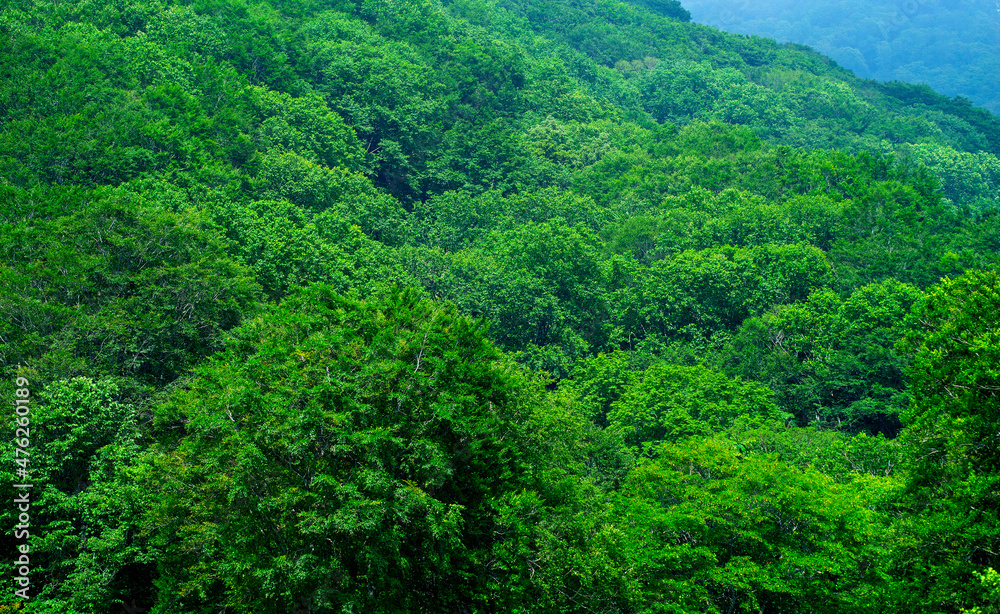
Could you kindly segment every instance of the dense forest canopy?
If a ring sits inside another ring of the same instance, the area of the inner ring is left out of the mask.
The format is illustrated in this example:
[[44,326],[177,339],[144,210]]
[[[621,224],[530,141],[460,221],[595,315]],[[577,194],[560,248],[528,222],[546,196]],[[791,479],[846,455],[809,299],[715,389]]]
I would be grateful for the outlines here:
[[[1000,607],[1000,372],[1000,118],[924,86],[864,81],[814,50],[701,26],[674,0],[213,0],[142,2],[9,0],[0,6],[0,394],[31,409],[8,414],[2,478],[9,502],[30,492],[30,535],[6,533],[4,551],[30,554],[30,574],[8,565],[0,612],[88,614],[141,609],[158,614],[393,612],[831,612],[996,613]],[[17,506],[0,508],[7,528],[20,522]]]
[[1000,112],[1000,88],[995,77],[1000,71],[1000,4],[995,0],[840,0],[835,2],[774,0],[759,1],[739,0],[685,0],[684,6],[697,22],[711,25],[730,32],[759,36],[808,45],[831,58],[860,77],[889,81],[893,80],[928,84],[936,91],[965,98],[996,113]]

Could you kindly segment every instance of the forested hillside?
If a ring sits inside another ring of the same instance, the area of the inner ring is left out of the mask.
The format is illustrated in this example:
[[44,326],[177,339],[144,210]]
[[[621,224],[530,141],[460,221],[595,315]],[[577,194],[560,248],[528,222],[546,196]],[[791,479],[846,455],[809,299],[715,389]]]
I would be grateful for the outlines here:
[[1000,252],[1000,118],[924,87],[863,81],[815,51],[698,26],[674,0],[201,0],[182,2],[8,0],[0,6],[0,393],[10,401],[2,476],[7,502],[2,517],[8,554],[0,612],[80,614],[143,611],[162,614],[383,612],[826,613],[997,613],[1000,607]]
[[775,0],[752,2],[748,0],[687,0],[683,3],[697,21],[731,32],[763,36],[781,41],[805,44],[829,56],[859,76],[886,81],[894,80],[929,84],[935,91],[965,97],[995,113],[1000,112],[1000,84],[995,77],[1000,71],[1000,3],[995,0],[909,0],[902,2],[887,0],[840,0],[836,2]]

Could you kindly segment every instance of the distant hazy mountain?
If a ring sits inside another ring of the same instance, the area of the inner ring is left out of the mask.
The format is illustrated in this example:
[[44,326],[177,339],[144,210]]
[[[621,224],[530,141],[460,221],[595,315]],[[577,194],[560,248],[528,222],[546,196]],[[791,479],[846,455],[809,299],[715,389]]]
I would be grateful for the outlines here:
[[779,41],[806,44],[833,58],[843,66],[866,78],[926,83],[938,92],[966,97],[976,104],[1000,114],[1000,0],[687,0],[682,4],[690,11],[693,20],[733,32],[771,37]]

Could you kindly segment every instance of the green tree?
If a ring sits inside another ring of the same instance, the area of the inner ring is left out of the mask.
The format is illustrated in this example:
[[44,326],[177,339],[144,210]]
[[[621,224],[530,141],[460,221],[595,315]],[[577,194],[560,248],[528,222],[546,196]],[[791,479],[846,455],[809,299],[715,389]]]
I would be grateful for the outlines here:
[[658,447],[656,457],[644,460],[631,474],[615,504],[634,575],[641,585],[640,612],[845,612],[876,611],[880,569],[876,563],[886,550],[888,519],[881,510],[895,487],[891,480],[873,478],[842,486],[812,468],[796,468],[768,454],[745,455],[720,438],[694,438]]
[[645,442],[673,441],[696,435],[707,435],[727,429],[738,418],[765,420],[779,418],[780,414],[771,399],[771,392],[759,384],[731,378],[703,366],[690,367],[656,363],[635,376],[632,382],[626,385],[619,398],[611,403],[607,417],[610,429],[623,434],[624,439],[629,445],[646,447]]
[[954,279],[945,279],[913,308],[912,329],[900,346],[914,355],[909,373],[912,401],[902,416],[906,428],[902,438],[911,452],[908,493],[915,515],[904,522],[909,539],[901,545],[897,560],[900,587],[894,595],[901,607],[923,612],[975,605],[972,572],[998,566],[1000,511],[1000,413],[1000,378],[996,366],[1000,357],[1000,326],[996,317],[1000,306],[1000,275],[996,270],[972,271]]
[[531,442],[531,417],[543,402],[541,382],[522,372],[485,340],[481,326],[446,306],[422,301],[410,290],[363,302],[338,297],[326,286],[311,286],[236,331],[226,351],[197,369],[193,378],[158,410],[157,421],[165,437],[157,464],[159,504],[150,517],[166,550],[158,580],[160,612],[207,611],[223,606],[236,611],[277,612],[296,607],[426,611],[514,603],[532,593],[529,586],[507,584],[521,574],[532,550],[531,515],[511,525],[504,519],[527,504],[544,513],[546,492],[535,491],[547,451]]
[[782,306],[773,311],[743,322],[723,358],[726,371],[767,384],[776,394],[776,401],[784,411],[794,414],[801,425],[809,423],[851,431],[866,430],[895,436],[899,429],[899,413],[905,409],[909,400],[904,373],[910,361],[893,347],[908,331],[907,317],[912,306],[923,295],[916,287],[891,280],[864,286],[845,299],[827,289],[815,290],[806,301]]
[[19,199],[8,211],[4,232],[14,240],[0,245],[0,285],[3,289],[0,357],[7,368],[19,363],[44,368],[55,377],[124,375],[162,386],[220,347],[221,335],[254,310],[260,287],[249,277],[249,272],[226,253],[227,244],[204,211],[189,209],[178,214],[122,190],[74,191],[59,200],[60,209],[38,204],[39,194],[60,193],[61,189],[18,193]]

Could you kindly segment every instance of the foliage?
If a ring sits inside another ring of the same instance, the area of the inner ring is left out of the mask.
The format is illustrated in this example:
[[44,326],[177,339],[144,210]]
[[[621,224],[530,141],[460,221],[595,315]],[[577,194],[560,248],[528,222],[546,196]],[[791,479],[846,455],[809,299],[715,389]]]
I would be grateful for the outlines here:
[[8,368],[19,363],[43,365],[45,371],[57,376],[118,374],[164,385],[219,347],[221,334],[252,309],[258,284],[226,252],[226,245],[205,213],[192,210],[176,213],[119,190],[85,191],[43,188],[13,191],[4,226],[11,241],[5,244],[0,277],[3,289],[2,363]]
[[874,479],[839,487],[815,469],[798,469],[766,455],[745,457],[718,439],[694,439],[660,447],[657,457],[644,461],[631,475],[618,504],[624,522],[628,552],[642,586],[642,612],[751,612],[763,610],[848,612],[865,607],[881,585],[873,562],[886,547],[884,532],[887,518],[876,509],[891,491],[891,483]]
[[866,429],[894,436],[899,428],[898,417],[908,404],[904,372],[910,362],[893,348],[909,329],[904,323],[911,307],[923,295],[917,288],[893,281],[863,286],[845,299],[830,290],[815,290],[806,301],[781,307],[773,312],[743,322],[724,361],[729,371],[766,383],[777,393],[776,401],[785,411],[795,414],[801,424],[812,423],[853,430]]
[[[386,611],[531,612],[953,612],[994,607],[989,569],[997,569],[995,367],[1000,119],[920,86],[862,81],[813,50],[696,25],[674,0],[328,0],[10,1],[0,13],[0,397],[30,396],[32,418],[8,414],[8,432],[31,428],[33,586],[31,600],[3,592],[0,609],[40,614],[137,608],[166,613]],[[2,444],[4,483],[13,484],[20,445],[19,436]]]
[[[909,372],[913,398],[902,418],[907,427],[902,436],[911,451],[908,493],[916,514],[906,523],[910,539],[905,552],[921,547],[929,553],[922,562],[900,557],[896,564],[909,571],[910,582],[924,582],[930,598],[938,603],[957,599],[961,607],[974,603],[971,572],[997,564],[997,534],[991,527],[996,526],[1000,477],[997,448],[997,379],[996,362],[998,331],[996,311],[1000,303],[1000,277],[995,270],[969,272],[957,278],[943,280],[913,309],[913,327],[900,345],[913,353],[913,365]],[[933,569],[948,571],[931,579],[927,574]],[[903,594],[899,598],[905,604],[913,598]]]
[[612,431],[622,432],[624,441],[631,445],[638,446],[647,442],[672,441],[696,435],[705,435],[724,430],[740,417],[758,420],[778,417],[776,409],[770,399],[770,391],[754,383],[731,379],[722,374],[700,366],[696,367],[658,364],[649,367],[634,379],[611,405],[607,418]]
[[[37,611],[36,602],[65,611],[105,611],[117,608],[116,600],[149,600],[148,587],[156,555],[139,531],[140,517],[152,504],[152,494],[136,482],[142,472],[138,462],[146,442],[141,422],[144,417],[133,393],[114,378],[93,379],[80,377],[52,382],[44,388],[30,414],[31,470],[31,539],[32,583],[42,587],[26,611]],[[16,523],[13,510],[4,514],[11,527]]]

